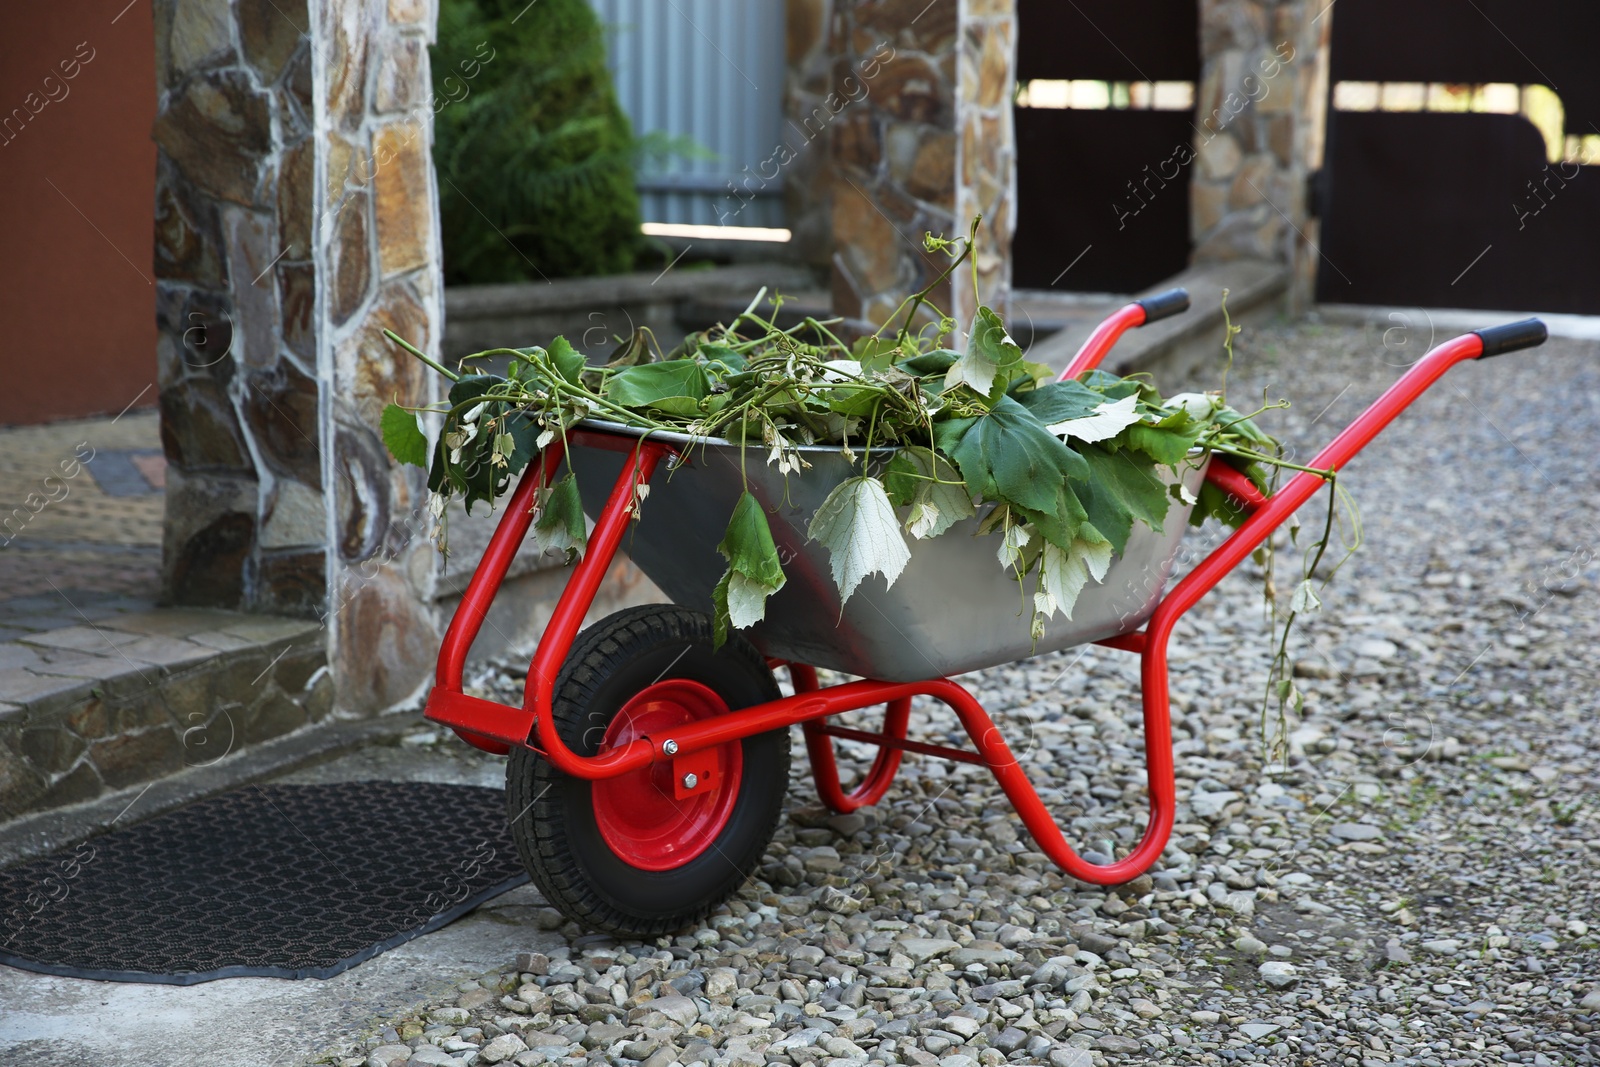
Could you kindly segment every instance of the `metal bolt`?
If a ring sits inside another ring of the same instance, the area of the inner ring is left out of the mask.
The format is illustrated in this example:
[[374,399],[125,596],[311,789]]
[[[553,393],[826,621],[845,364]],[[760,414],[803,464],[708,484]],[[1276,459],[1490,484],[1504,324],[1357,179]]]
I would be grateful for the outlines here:
[[698,785],[698,779],[695,774],[690,773],[685,775],[682,781],[685,789],[692,790]]
[[678,743],[675,740],[669,739],[662,744],[662,751],[669,756],[676,755],[679,749]]

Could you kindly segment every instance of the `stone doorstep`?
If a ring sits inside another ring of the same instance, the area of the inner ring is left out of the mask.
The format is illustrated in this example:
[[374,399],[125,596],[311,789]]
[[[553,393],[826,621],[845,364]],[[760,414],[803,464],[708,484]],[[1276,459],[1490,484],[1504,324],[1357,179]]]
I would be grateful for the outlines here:
[[[1223,320],[1220,304],[1222,288],[1230,289],[1228,311],[1234,323],[1261,321],[1278,313],[1289,283],[1289,271],[1281,265],[1255,260],[1241,260],[1193,266],[1135,296],[1150,296],[1178,286],[1188,290],[1191,301],[1190,311],[1126,332],[1104,361],[1102,368],[1121,375],[1158,368],[1168,376],[1181,374],[1201,358],[1216,357],[1220,369]],[[1032,346],[1029,359],[1059,369],[1064,368],[1104,316],[1072,324]]]
[[330,720],[310,725],[273,740],[245,748],[214,764],[189,767],[142,785],[129,786],[80,803],[29,813],[0,823],[0,868],[75,845],[116,825],[127,825],[218,793],[268,779],[351,752],[369,744],[392,743],[422,722],[419,712],[405,712],[363,720]]
[[198,767],[213,765],[240,750],[296,731],[325,718],[332,709],[333,682],[326,668],[326,641],[321,626],[307,620],[184,609],[156,609],[36,634],[0,646],[0,820],[88,801],[102,795]]

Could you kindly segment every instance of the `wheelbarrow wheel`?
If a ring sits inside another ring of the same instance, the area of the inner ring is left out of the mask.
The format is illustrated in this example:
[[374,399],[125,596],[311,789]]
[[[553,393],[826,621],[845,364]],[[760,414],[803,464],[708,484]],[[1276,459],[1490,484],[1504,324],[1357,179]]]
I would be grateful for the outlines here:
[[[780,817],[789,776],[789,732],[779,729],[595,782],[570,777],[524,746],[513,748],[507,766],[508,815],[521,859],[548,902],[582,927],[646,939],[680,930],[700,920],[739,889],[763,857]],[[781,694],[761,653],[737,634],[714,652],[711,620],[702,613],[672,606],[648,606],[616,612],[581,634],[557,679],[553,694],[553,719],[560,736],[575,753],[588,756],[645,735],[661,742],[686,723],[778,698]]]

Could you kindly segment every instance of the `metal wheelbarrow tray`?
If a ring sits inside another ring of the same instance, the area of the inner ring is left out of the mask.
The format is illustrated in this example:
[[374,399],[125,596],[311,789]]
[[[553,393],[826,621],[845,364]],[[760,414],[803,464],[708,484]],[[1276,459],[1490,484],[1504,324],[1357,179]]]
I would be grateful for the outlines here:
[[[1053,617],[1036,643],[1029,638],[1029,597],[996,559],[996,537],[975,538],[981,517],[964,520],[934,539],[910,540],[911,559],[894,584],[886,588],[881,574],[866,578],[842,607],[826,548],[807,538],[806,528],[831,489],[861,471],[832,446],[799,449],[810,468],[784,476],[765,463],[762,447],[749,446],[741,474],[740,445],[655,432],[649,439],[681,450],[671,470],[657,476],[624,547],[630,559],[676,604],[706,611],[727,563],[717,550],[726,523],[746,485],[766,512],[788,583],[768,601],[766,618],[745,634],[768,657],[888,681],[944,677],[1131,632],[1144,623],[1159,601],[1192,507],[1174,500],[1160,533],[1138,523],[1102,581],[1085,586],[1070,618]],[[613,424],[589,423],[584,426],[611,439],[580,435],[568,452],[587,514],[597,517],[642,432]],[[1180,472],[1156,468],[1170,483],[1181,480],[1193,494],[1203,481],[1207,459],[1196,453],[1193,464]],[[873,466],[893,453],[887,449],[873,451]]]
[[[788,726],[801,725],[819,795],[835,811],[848,812],[884,797],[906,752],[977,764],[991,772],[1042,852],[1073,878],[1105,886],[1129,882],[1161,858],[1176,818],[1166,650],[1175,622],[1326,483],[1316,470],[1339,469],[1455,363],[1540,345],[1547,331],[1536,319],[1457,336],[1424,356],[1299,472],[1267,497],[1227,463],[1198,461],[1170,474],[1193,490],[1209,480],[1247,516],[1237,530],[1166,591],[1165,587],[1189,509],[1175,502],[1159,533],[1138,526],[1101,584],[1085,587],[1071,620],[1054,619],[1037,643],[1029,641],[1022,589],[999,568],[992,539],[969,536],[977,521],[913,545],[912,559],[891,589],[876,575],[865,580],[841,611],[825,551],[804,537],[810,515],[839,479],[856,472],[831,448],[807,450],[811,468],[784,480],[756,452],[746,465],[750,488],[766,508],[789,583],[768,602],[766,620],[714,650],[707,608],[725,562],[715,550],[742,485],[736,447],[590,424],[569,430],[570,453],[557,441],[525,470],[444,637],[425,714],[479,748],[507,755],[508,816],[519,853],[548,901],[580,924],[630,937],[658,937],[696,922],[738,889],[760,863],[783,807],[789,771]],[[1102,865],[1074,852],[982,703],[949,675],[1090,641],[1139,656],[1150,814],[1144,834],[1128,854]],[[534,495],[570,462],[595,526],[532,657],[521,708],[464,694],[465,658],[533,521]],[[608,568],[623,548],[676,604],[627,609],[580,630]],[[1124,331],[1187,308],[1187,295],[1177,291],[1127,305],[1100,325],[1061,376],[1075,376],[1097,365]],[[911,700],[921,695],[944,705],[959,719],[972,746],[935,745],[908,737]],[[876,745],[876,758],[853,789],[843,786],[833,751],[838,737]],[[835,724],[834,715],[882,706],[883,727],[872,731]],[[820,687],[818,666],[863,677]],[[786,671],[794,693],[782,696],[773,673]],[[635,523],[633,506],[644,484],[652,487]]]

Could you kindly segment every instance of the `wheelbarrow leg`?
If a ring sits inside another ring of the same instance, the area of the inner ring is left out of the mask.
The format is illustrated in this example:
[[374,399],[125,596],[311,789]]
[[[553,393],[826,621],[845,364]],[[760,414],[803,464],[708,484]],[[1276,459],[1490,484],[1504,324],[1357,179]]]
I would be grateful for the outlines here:
[[[829,809],[842,814],[878,803],[891,785],[903,758],[903,750],[881,745],[871,768],[858,786],[848,794],[843,791],[836,762],[833,738],[822,732],[822,722],[813,720],[802,725],[813,773],[820,799]],[[910,696],[888,701],[883,734],[893,740],[905,740],[909,720]],[[807,665],[790,664],[789,668],[796,692],[809,692],[818,689],[815,669]]]
[[1065,872],[1083,881],[1101,885],[1119,885],[1138,877],[1162,855],[1175,822],[1176,801],[1167,682],[1165,636],[1160,640],[1131,650],[1141,651],[1145,743],[1150,812],[1143,836],[1130,854],[1110,864],[1098,865],[1086,861],[1073,850],[1002,735],[977,698],[961,686],[947,679],[933,684],[928,694],[948,704],[962,723],[982,758],[1041,850]]

